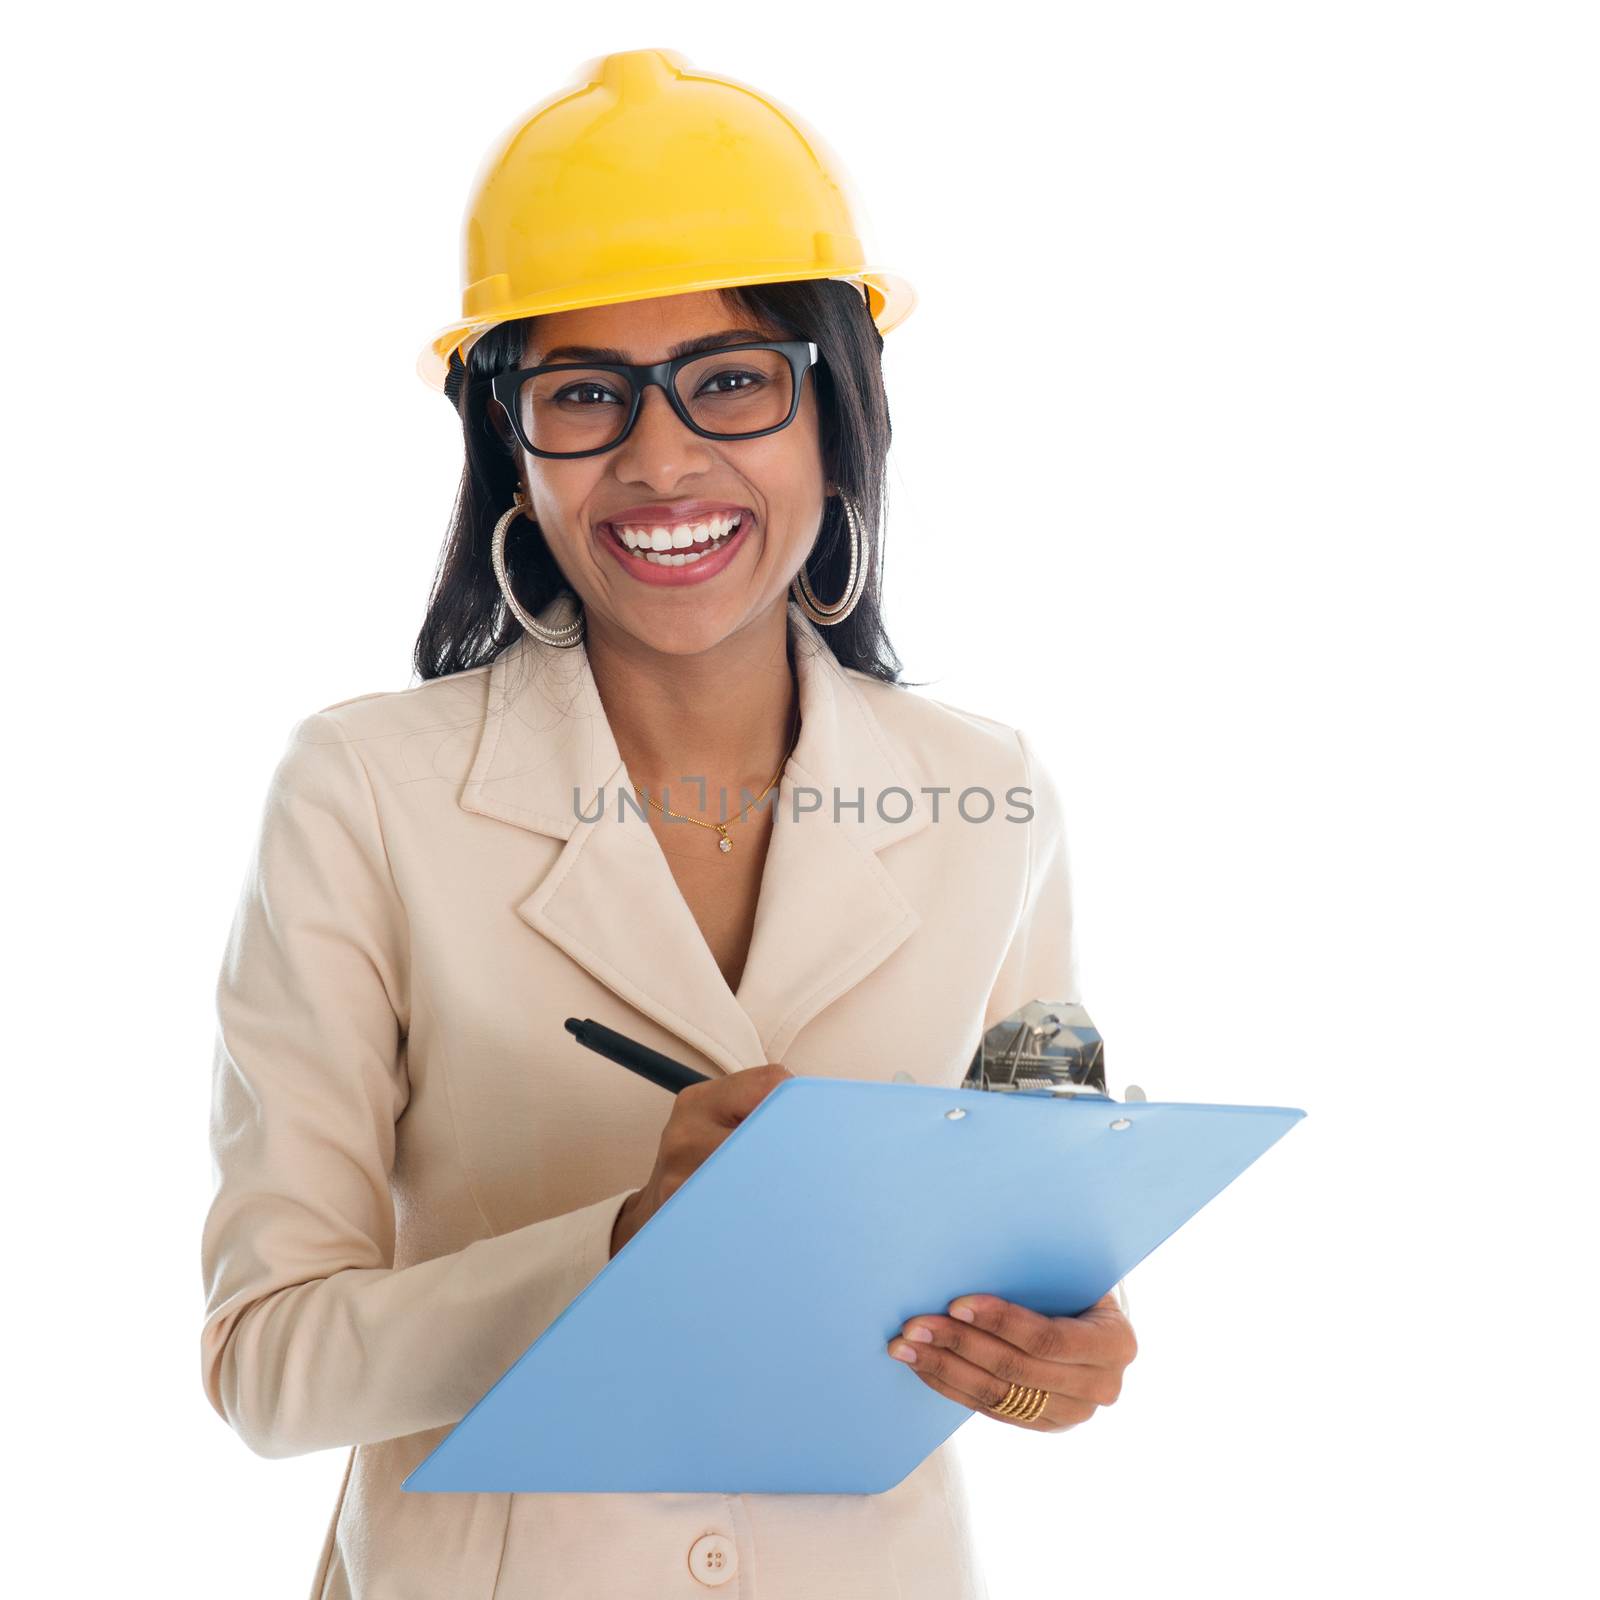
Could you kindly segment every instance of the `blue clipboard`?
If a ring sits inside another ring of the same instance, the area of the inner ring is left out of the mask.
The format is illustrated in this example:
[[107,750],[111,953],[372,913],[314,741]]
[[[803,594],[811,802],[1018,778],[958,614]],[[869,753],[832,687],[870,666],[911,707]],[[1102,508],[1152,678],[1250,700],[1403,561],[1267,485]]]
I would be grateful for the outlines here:
[[885,1349],[908,1316],[940,1311],[959,1293],[993,1293],[1049,1315],[1077,1315],[1090,1307],[1306,1115],[1296,1108],[1145,1102],[799,1076],[781,1082],[603,1268],[401,1484],[406,1491],[523,1492],[879,1493],[896,1486],[975,1412],[933,1391]]

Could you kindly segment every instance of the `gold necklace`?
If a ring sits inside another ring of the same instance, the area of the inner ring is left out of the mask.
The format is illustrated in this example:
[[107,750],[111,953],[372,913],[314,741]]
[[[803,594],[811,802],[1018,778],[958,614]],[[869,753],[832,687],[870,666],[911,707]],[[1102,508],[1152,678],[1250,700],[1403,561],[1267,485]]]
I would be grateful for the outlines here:
[[[670,810],[651,798],[640,785],[635,785],[636,793],[642,795],[647,804],[654,806],[666,816],[673,817],[715,830],[719,833],[718,849],[725,854],[731,852],[733,844],[727,832],[727,823],[711,823]],[[778,770],[760,794],[730,820],[735,821],[742,820],[746,811],[760,802],[780,780],[784,769],[797,744],[799,731],[797,707],[794,722],[794,731],[787,750]]]

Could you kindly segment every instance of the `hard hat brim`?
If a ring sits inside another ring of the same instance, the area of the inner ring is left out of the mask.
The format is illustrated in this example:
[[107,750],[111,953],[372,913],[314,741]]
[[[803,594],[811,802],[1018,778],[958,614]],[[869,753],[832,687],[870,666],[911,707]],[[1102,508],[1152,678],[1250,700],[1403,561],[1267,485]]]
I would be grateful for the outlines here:
[[495,307],[480,314],[458,320],[439,330],[421,351],[415,364],[419,377],[433,389],[443,392],[451,355],[496,324],[537,315],[764,283],[832,279],[857,283],[866,291],[870,311],[879,334],[885,335],[909,316],[917,304],[917,294],[908,280],[887,270],[865,267],[845,271],[829,268],[734,273],[652,286],[635,284],[608,292],[578,291],[545,293]]

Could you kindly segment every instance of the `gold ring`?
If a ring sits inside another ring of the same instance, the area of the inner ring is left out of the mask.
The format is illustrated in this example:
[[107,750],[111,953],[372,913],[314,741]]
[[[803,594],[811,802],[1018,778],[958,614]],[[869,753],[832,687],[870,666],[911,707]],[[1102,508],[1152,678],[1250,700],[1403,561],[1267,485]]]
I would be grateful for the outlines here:
[[1041,1415],[1048,1401],[1048,1392],[1035,1388],[1021,1386],[1013,1382],[1003,1400],[991,1408],[993,1414],[1019,1421],[1033,1421]]

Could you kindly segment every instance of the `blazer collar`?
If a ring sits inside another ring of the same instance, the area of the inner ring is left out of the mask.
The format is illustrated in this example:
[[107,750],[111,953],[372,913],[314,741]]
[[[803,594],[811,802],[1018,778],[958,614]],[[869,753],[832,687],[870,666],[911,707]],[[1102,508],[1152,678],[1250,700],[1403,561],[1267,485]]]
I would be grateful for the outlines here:
[[[726,1072],[778,1060],[805,1022],[886,959],[917,927],[920,917],[876,855],[931,821],[921,770],[875,715],[858,681],[840,666],[817,628],[791,599],[788,606],[801,713],[800,735],[780,783],[750,950],[736,993],[729,989],[646,821],[629,811],[618,821],[618,795],[630,785],[583,646],[559,650],[523,634],[490,663],[485,717],[474,761],[458,802],[465,810],[565,841],[552,866],[522,893],[515,910],[528,927],[552,941],[633,1008],[651,1017]],[[549,604],[539,620],[555,623],[571,613],[569,596]],[[820,809],[796,812],[795,786],[817,791],[804,797]],[[597,1017],[629,1032],[627,1017]]]

